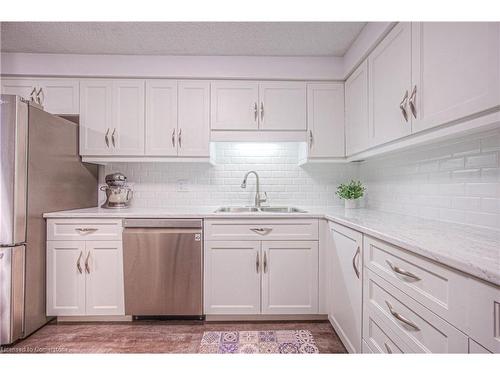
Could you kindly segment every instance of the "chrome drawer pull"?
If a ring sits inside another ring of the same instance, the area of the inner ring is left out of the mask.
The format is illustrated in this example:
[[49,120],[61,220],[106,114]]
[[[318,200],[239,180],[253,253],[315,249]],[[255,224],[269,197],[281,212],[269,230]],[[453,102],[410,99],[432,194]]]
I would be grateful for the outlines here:
[[267,252],[264,252],[264,266],[263,264],[264,268],[263,266],[264,273],[267,273]]
[[402,322],[418,331],[420,331],[420,328],[414,323],[400,314],[395,311],[392,306],[388,301],[385,301],[388,307],[391,314],[397,319]]
[[75,230],[82,233],[86,233],[93,232],[99,230],[96,228],[75,228]]
[[391,354],[393,353],[391,349],[387,343],[384,343],[384,345],[386,349],[387,354]]
[[409,103],[411,111],[415,119],[417,118],[416,101],[416,94],[417,86],[415,85],[410,96]]
[[80,274],[82,274],[82,268],[80,262],[83,254],[81,251],[77,260],[77,268]]
[[256,101],[254,104],[254,121],[256,122],[258,119],[258,106]]
[[267,234],[267,233],[272,231],[272,228],[250,228],[250,230],[256,233],[261,234]]
[[259,253],[258,251],[256,254],[256,273],[259,273],[260,266]]
[[386,260],[386,262],[391,268],[395,273],[408,277],[409,277],[415,280],[421,280],[418,276],[397,266],[395,266],[388,260]]

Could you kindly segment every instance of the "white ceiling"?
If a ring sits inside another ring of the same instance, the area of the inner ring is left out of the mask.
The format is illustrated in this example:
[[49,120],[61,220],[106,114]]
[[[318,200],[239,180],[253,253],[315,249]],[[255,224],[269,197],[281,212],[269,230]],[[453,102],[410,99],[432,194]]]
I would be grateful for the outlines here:
[[18,22],[2,22],[1,27],[1,52],[92,54],[176,55],[219,55],[254,56],[343,56],[364,26],[364,22],[181,22]]

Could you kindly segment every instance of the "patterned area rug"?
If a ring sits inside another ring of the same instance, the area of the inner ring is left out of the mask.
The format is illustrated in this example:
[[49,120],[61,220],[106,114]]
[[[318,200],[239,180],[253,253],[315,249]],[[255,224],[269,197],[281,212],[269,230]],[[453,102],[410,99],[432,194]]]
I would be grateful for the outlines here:
[[204,332],[199,349],[199,353],[226,354],[308,354],[320,353],[309,330],[279,330],[277,331],[208,331]]

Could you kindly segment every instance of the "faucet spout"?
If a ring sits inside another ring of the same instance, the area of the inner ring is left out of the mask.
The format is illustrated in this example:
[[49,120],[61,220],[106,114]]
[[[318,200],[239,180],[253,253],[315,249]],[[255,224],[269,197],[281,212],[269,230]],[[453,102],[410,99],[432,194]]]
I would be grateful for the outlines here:
[[265,192],[265,198],[261,198],[260,189],[260,183],[259,176],[257,172],[252,170],[246,173],[243,180],[241,184],[241,188],[246,188],[248,176],[251,174],[254,174],[256,178],[256,188],[255,203],[255,207],[260,208],[262,203],[267,201],[267,195]]

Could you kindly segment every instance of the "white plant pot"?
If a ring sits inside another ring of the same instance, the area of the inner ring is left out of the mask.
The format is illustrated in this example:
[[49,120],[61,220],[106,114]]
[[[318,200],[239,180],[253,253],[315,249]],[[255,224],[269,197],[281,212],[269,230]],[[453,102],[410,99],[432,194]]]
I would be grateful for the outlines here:
[[344,200],[345,204],[345,209],[355,209],[360,208],[360,199],[346,199]]

